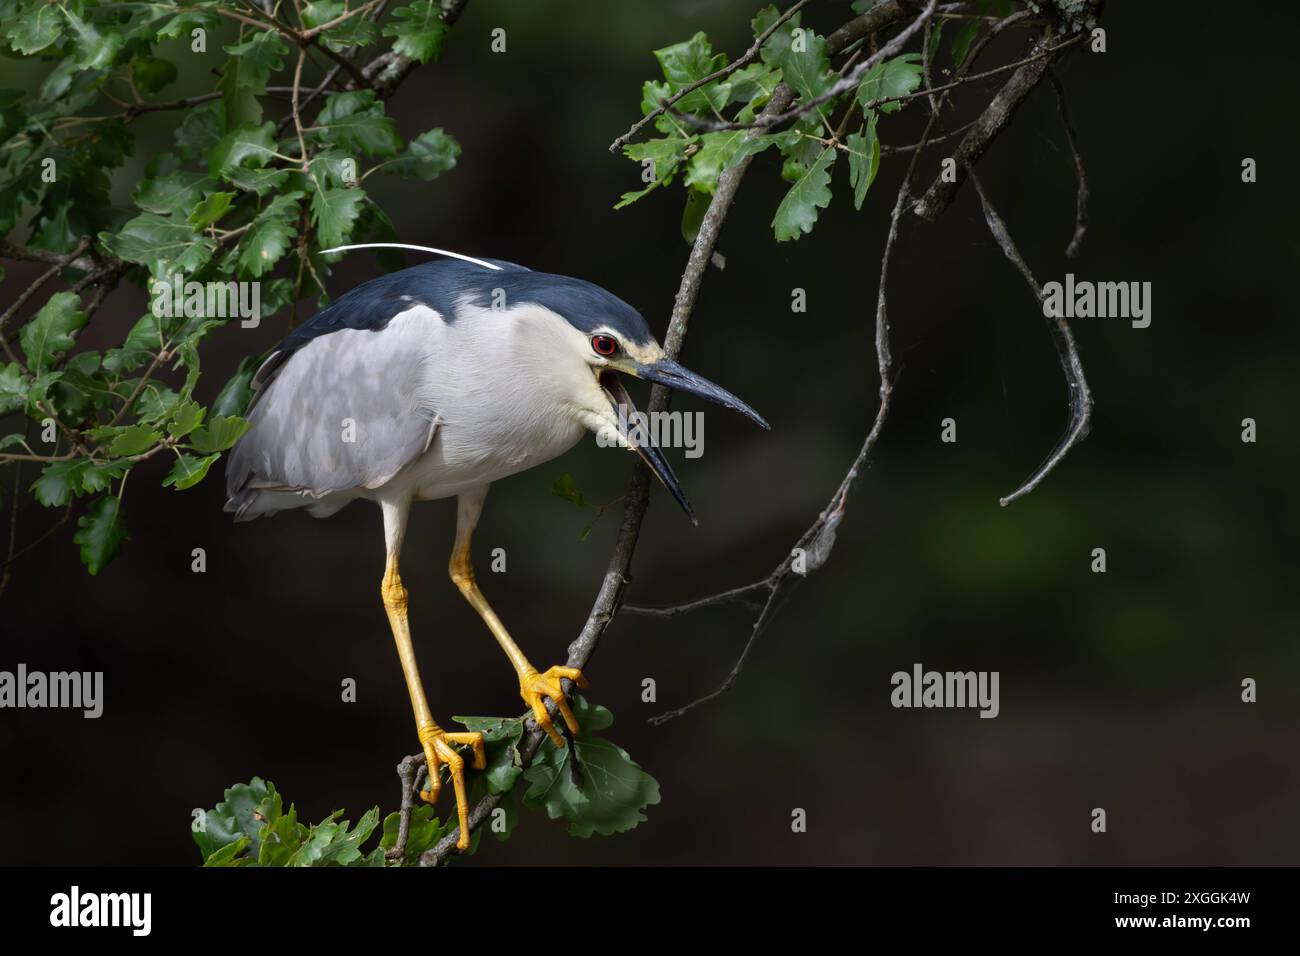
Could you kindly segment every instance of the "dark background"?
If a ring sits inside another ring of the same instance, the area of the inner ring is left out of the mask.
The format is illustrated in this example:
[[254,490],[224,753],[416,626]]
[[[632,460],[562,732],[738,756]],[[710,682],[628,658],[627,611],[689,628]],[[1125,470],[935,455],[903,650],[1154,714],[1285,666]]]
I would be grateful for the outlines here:
[[[1076,184],[1052,94],[1044,83],[979,168],[1038,277],[1153,282],[1154,321],[1143,331],[1111,318],[1073,323],[1098,404],[1092,435],[1036,493],[1006,509],[997,506],[1050,449],[1065,423],[1064,383],[1041,314],[989,235],[969,187],[935,227],[907,219],[892,274],[891,318],[899,378],[894,410],[826,566],[797,589],[728,695],[658,729],[645,718],[716,687],[743,646],[750,617],[733,606],[670,621],[619,618],[588,669],[592,696],[617,715],[610,734],[662,783],[663,800],[634,832],[579,841],[531,810],[513,838],[474,863],[1294,864],[1300,845],[1295,573],[1296,494],[1294,26],[1281,5],[1115,4],[1105,13],[1109,52],[1071,54],[1062,68],[1092,185],[1091,225],[1079,259],[1066,261]],[[0,604],[0,668],[104,670],[106,711],[98,721],[59,711],[0,711],[0,863],[198,863],[189,814],[255,773],[273,780],[304,818],[397,806],[396,761],[418,747],[378,590],[384,555],[378,510],[362,502],[323,522],[296,513],[237,527],[221,511],[221,479],[179,494],[159,487],[165,465],[149,461],[130,479],[125,507],[132,544],[98,579],[84,574],[67,530],[21,564]],[[677,186],[613,213],[619,193],[638,187],[636,166],[605,149],[639,114],[640,82],[658,74],[650,51],[702,30],[733,57],[748,46],[755,2],[473,3],[448,39],[441,64],[418,70],[388,104],[404,136],[441,124],[464,146],[459,168],[432,183],[370,179],[404,239],[596,280],[638,307],[662,334],[688,250],[678,231],[683,191]],[[768,573],[826,503],[875,415],[874,300],[885,227],[904,160],[888,156],[861,212],[851,209],[845,163],[834,169],[836,200],[809,237],[777,245],[768,224],[783,191],[774,155],[752,166],[719,241],[728,267],[707,274],[682,359],[751,402],[773,423],[770,435],[720,411],[707,414],[704,458],[674,461],[702,522],[694,529],[657,488],[636,558],[629,601],[668,604],[748,582]],[[565,471],[593,501],[622,494],[629,463],[584,441],[572,454],[495,486],[474,543],[483,589],[538,666],[561,661],[588,612],[616,531],[617,511],[579,541],[587,517],[549,491]],[[403,557],[417,647],[435,716],[519,712],[513,672],[445,574],[455,507],[442,501],[417,507]],[[1001,714],[891,709],[889,675],[912,667],[1001,671]],[[243,355],[263,350],[284,332],[283,315],[255,330],[221,329],[206,351],[201,396],[210,400]],[[110,298],[85,344],[103,348],[141,314],[144,294],[126,289]],[[166,148],[176,118],[157,113],[138,122],[139,164],[118,172],[123,202],[151,151]],[[914,142],[924,116],[918,103],[880,124],[885,143]],[[358,253],[336,271],[336,293],[377,273],[374,260]],[[815,3],[806,20],[826,32],[850,17],[847,3]],[[50,517],[29,501],[20,519],[20,541],[36,535]],[[986,53],[988,65],[1020,55],[1018,36]],[[170,95],[212,88],[198,66]],[[486,570],[492,547],[508,550],[508,574]],[[939,442],[940,419],[957,419],[958,444]],[[1091,808],[1108,810],[1109,833],[1089,831]],[[808,314],[790,313],[791,288],[807,289]],[[1240,702],[1240,681],[1258,679],[1259,703]],[[507,29],[508,53],[489,52],[490,30]],[[1259,183],[1240,182],[1244,156],[1259,161]],[[34,269],[10,268],[6,302]],[[1259,421],[1258,444],[1239,441],[1245,416]],[[1089,572],[1092,548],[1107,549],[1108,573]],[[207,549],[207,574],[190,573],[192,548]],[[639,700],[644,677],[658,681],[659,704]],[[790,833],[794,807],[808,810],[808,833]],[[3,60],[4,86],[34,81]],[[343,678],[358,680],[359,702],[340,702]]]

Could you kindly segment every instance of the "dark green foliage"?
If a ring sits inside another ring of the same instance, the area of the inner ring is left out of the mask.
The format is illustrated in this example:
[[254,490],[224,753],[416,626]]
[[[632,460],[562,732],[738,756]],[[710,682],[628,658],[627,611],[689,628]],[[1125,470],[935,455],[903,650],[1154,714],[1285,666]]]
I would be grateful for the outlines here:
[[[781,24],[765,42],[756,61],[690,91],[652,122],[660,137],[625,145],[624,155],[642,165],[645,188],[624,194],[614,208],[623,208],[679,177],[688,190],[681,232],[691,243],[720,175],[729,167],[775,146],[782,159],[780,174],[790,185],[770,222],[777,241],[797,239],[813,230],[820,212],[832,201],[832,174],[837,157],[846,155],[854,206],[860,209],[879,165],[880,145],[877,136],[877,114],[895,112],[904,105],[895,99],[914,93],[922,80],[918,54],[905,54],[875,65],[851,88],[818,104],[842,76],[841,67],[831,62],[825,38],[800,25],[800,14]],[[714,53],[706,35],[699,32],[689,40],[655,51],[665,80],[643,85],[641,109],[647,117],[669,99],[727,65],[726,54]],[[754,129],[708,129],[722,122],[749,126],[767,104],[774,89],[784,81],[795,95],[791,108],[803,112],[777,133]],[[751,27],[756,40],[777,23],[782,14],[772,5],[757,12]],[[960,63],[975,34],[965,28],[954,45],[954,56]]]
[[[232,282],[259,283],[259,321],[272,321],[301,299],[324,297],[331,262],[315,250],[392,233],[387,218],[368,196],[364,184],[372,171],[429,181],[455,167],[460,147],[441,127],[417,132],[407,143],[375,91],[364,89],[312,98],[326,50],[361,63],[389,47],[423,62],[437,58],[446,32],[439,2],[414,2],[384,14],[378,5],[336,22],[358,6],[357,0],[325,0],[276,8],[275,19],[234,0],[118,4],[88,0],[10,0],[0,3],[0,43],[9,57],[32,59],[45,73],[27,89],[0,90],[0,231],[31,221],[27,248],[70,257],[106,272],[78,291],[34,296],[31,308],[12,316],[6,332],[18,331],[15,350],[0,357],[0,415],[24,415],[33,424],[1,428],[0,465],[32,455],[45,463],[30,488],[37,503],[54,508],[90,498],[75,538],[90,573],[100,572],[126,541],[122,488],[136,462],[161,454],[173,462],[162,483],[179,491],[199,483],[242,432],[256,356],[243,363],[209,410],[194,398],[204,344],[246,317],[211,289]],[[77,341],[106,290],[123,279],[148,290],[151,310],[104,352],[77,352]],[[147,123],[172,123],[175,149],[152,157],[130,182],[123,166],[136,152],[136,128]],[[293,85],[299,45],[290,33],[321,29],[301,79],[298,122],[277,90]],[[208,96],[181,98],[172,87],[196,74],[196,59],[212,79]],[[87,268],[68,268],[60,278],[74,282],[87,276]]]
[[[658,783],[616,745],[598,734],[614,723],[611,712],[575,696],[572,707],[582,729],[570,746],[558,749],[546,738],[528,768],[524,770],[518,748],[524,734],[524,717],[455,717],[467,729],[484,733],[487,768],[470,774],[469,787],[474,801],[489,793],[504,795],[491,820],[473,836],[469,853],[477,852],[484,829],[499,840],[508,839],[518,820],[518,806],[512,793],[517,783],[524,788],[523,805],[544,809],[550,818],[566,820],[569,834],[583,837],[623,832],[646,820],[644,809],[660,801]],[[227,789],[223,802],[197,816],[190,829],[206,866],[358,866],[415,865],[421,854],[455,829],[454,807],[448,809],[448,820],[440,820],[432,806],[415,805],[402,860],[387,860],[384,852],[396,847],[401,814],[389,813],[379,828],[379,808],[372,808],[352,827],[339,810],[314,826],[301,823],[292,804],[286,812],[274,785],[256,777]],[[376,828],[381,833],[378,845],[368,850],[363,847]]]

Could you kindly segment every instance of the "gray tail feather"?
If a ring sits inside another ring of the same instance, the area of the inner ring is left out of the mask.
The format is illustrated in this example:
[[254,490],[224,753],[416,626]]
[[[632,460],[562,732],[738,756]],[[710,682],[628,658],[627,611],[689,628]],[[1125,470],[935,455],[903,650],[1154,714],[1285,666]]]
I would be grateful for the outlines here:
[[270,516],[282,511],[304,508],[315,518],[328,517],[344,507],[351,499],[346,496],[334,496],[324,499],[294,490],[276,490],[247,485],[230,495],[224,506],[223,511],[233,513],[235,522],[250,521],[263,516]]
[[261,516],[264,512],[260,510],[252,510],[261,493],[255,489],[245,488],[234,493],[225,503],[223,511],[235,514],[234,521],[238,522],[249,521]]

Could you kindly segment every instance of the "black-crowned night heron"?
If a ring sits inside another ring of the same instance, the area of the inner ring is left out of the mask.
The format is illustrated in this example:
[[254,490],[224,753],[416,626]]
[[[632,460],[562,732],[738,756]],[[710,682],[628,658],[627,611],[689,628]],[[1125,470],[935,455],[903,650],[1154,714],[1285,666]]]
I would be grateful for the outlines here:
[[586,685],[579,670],[559,665],[539,673],[511,637],[477,586],[470,558],[471,539],[490,483],[552,459],[571,448],[587,430],[640,455],[693,520],[694,516],[664,455],[634,423],[630,401],[616,373],[622,373],[710,399],[767,426],[761,417],[738,398],[666,357],[639,312],[616,296],[584,280],[532,271],[511,263],[458,256],[385,275],[353,289],[293,331],[266,360],[253,379],[255,396],[248,416],[254,425],[231,452],[227,469],[228,509],[241,521],[297,507],[324,518],[356,499],[374,500],[382,509],[387,559],[380,591],[398,650],[427,764],[429,789],[420,796],[433,803],[441,788],[441,765],[447,765],[456,795],[462,848],[468,845],[467,802],[459,745],[473,748],[473,767],[485,765],[482,735],[444,731],[434,720],[422,687],[408,625],[406,593],[399,574],[399,557],[411,502],[458,497],[457,525],[449,569],[452,580],[493,634],[517,671],[521,696],[556,746],[564,746],[545,705],[550,699],[572,733],[579,730],[560,683],[564,678]]

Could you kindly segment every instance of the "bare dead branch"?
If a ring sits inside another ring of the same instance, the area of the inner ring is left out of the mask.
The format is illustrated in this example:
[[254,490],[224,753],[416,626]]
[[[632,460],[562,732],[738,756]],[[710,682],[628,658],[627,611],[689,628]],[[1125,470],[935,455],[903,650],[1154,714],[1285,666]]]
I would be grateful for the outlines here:
[[1053,56],[1081,41],[1082,36],[1040,51],[1023,62],[989,104],[953,153],[957,175],[949,182],[942,175],[938,176],[913,209],[917,215],[930,222],[934,222],[938,216],[950,203],[971,169],[989,146],[1007,125],[1014,113],[1040,81],[1050,65]]
[[1089,193],[1086,170],[1077,143],[1077,136],[1069,113],[1065,91],[1055,71],[1049,68],[1048,77],[1055,91],[1059,109],[1074,163],[1077,180],[1075,228],[1065,251],[1066,257],[1073,259],[1077,256],[1087,229]]
[[971,170],[970,177],[979,197],[990,231],[1004,253],[1021,274],[1048,322],[1066,380],[1068,392],[1068,421],[1066,430],[1054,448],[1035,471],[1014,491],[999,500],[1004,507],[1027,494],[1037,487],[1075,445],[1084,438],[1089,430],[1093,401],[1070,325],[1064,315],[1049,316],[1043,306],[1045,295],[1013,240],[1004,222],[994,208],[977,176]]

